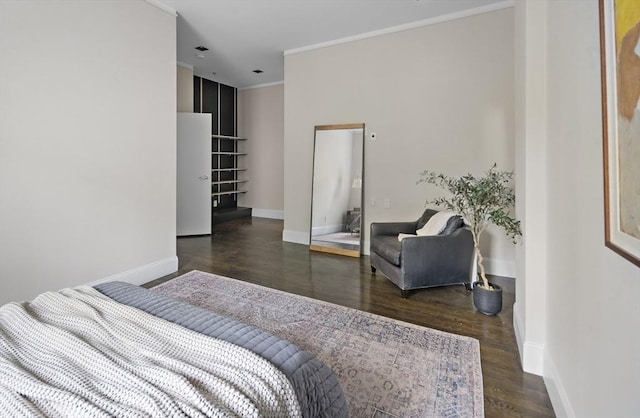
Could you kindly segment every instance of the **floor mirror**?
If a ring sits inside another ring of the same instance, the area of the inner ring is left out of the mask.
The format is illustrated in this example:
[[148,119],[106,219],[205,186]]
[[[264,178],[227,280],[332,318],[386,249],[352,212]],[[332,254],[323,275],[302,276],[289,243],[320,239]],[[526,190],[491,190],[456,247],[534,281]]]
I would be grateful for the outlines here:
[[312,189],[310,238],[310,250],[319,251],[355,257],[360,257],[362,244],[364,165],[364,123],[356,124],[326,125],[315,126]]

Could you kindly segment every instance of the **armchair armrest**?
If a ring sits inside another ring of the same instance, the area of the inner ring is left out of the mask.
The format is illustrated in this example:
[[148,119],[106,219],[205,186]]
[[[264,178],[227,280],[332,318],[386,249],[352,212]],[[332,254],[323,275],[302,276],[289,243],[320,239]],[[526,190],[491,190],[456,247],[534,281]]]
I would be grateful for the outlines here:
[[370,238],[373,238],[374,236],[387,235],[397,235],[400,233],[411,234],[415,234],[417,221],[412,222],[375,222],[371,223],[370,232]]

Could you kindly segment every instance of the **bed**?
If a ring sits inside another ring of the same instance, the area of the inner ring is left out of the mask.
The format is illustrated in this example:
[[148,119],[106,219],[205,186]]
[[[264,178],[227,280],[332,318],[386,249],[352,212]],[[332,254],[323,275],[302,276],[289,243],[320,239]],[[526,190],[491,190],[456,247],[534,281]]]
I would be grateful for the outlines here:
[[11,303],[0,308],[0,415],[8,413],[12,416],[165,416],[347,417],[348,413],[344,396],[334,372],[323,363],[290,343],[260,329],[128,283],[110,282],[92,287],[85,286],[42,294],[31,302]]

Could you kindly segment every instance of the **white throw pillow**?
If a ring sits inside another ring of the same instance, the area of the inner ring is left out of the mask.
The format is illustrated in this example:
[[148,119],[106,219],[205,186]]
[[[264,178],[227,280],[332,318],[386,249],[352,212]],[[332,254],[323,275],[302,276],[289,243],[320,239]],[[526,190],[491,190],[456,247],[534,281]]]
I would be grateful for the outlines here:
[[416,235],[420,236],[437,235],[444,230],[446,226],[448,221],[452,216],[456,216],[456,214],[452,212],[448,211],[441,211],[434,214],[422,228],[416,231]]
[[409,234],[399,233],[398,238],[398,239],[400,242],[405,238],[410,237],[414,237],[418,235],[413,234]]

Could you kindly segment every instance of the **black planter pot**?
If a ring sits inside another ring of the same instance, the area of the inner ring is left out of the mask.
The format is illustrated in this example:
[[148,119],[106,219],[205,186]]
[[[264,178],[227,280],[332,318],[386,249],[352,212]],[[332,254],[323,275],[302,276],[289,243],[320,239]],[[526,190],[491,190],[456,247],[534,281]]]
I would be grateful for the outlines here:
[[479,282],[474,282],[473,291],[473,299],[476,309],[480,312],[486,315],[495,315],[502,311],[502,290],[499,286],[492,284],[494,290],[488,290],[479,286],[477,286],[483,282],[477,281]]

